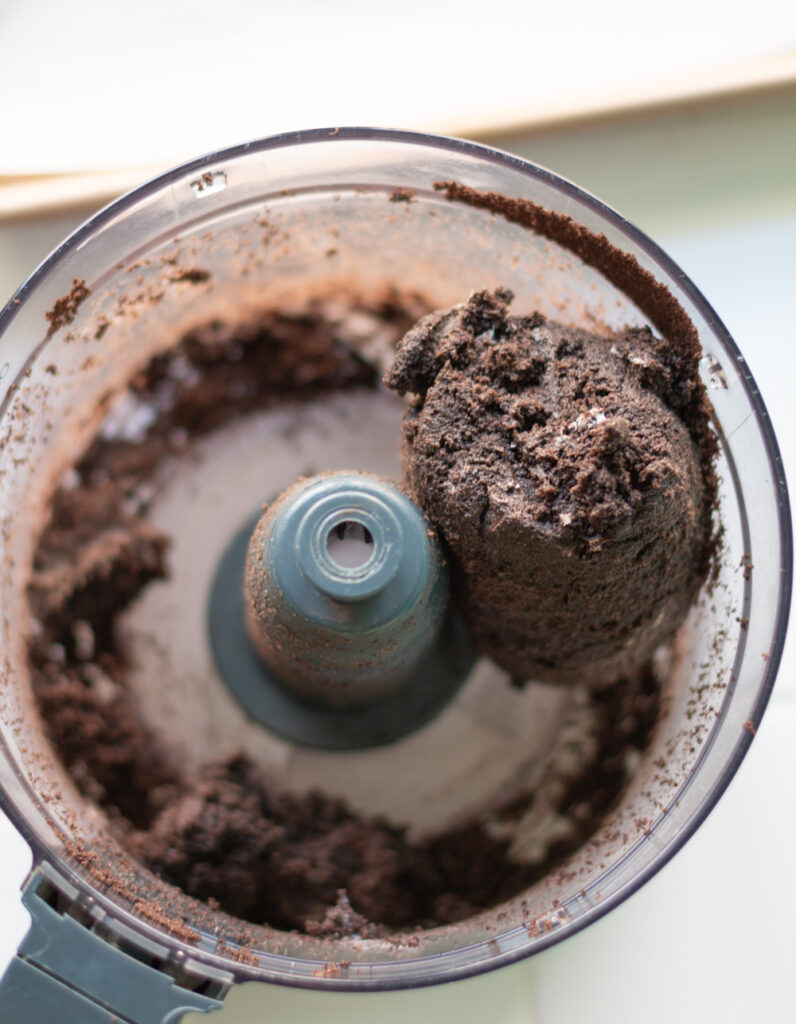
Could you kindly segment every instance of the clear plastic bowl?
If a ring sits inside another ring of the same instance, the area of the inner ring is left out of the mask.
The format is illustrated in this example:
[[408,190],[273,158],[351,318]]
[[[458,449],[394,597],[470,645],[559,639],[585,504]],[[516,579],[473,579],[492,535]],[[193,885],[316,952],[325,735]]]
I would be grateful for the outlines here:
[[[204,157],[155,179],[109,206],[72,235],[26,282],[0,316],[0,504],[3,544],[0,572],[0,642],[4,682],[0,707],[0,779],[3,806],[76,908],[125,930],[126,942],[157,944],[163,966],[174,971],[186,963],[215,981],[249,978],[310,987],[355,989],[398,988],[443,982],[504,965],[539,951],[593,922],[630,895],[669,860],[704,820],[729,783],[748,748],[773,686],[785,634],[792,574],[789,509],[782,464],[765,408],[743,358],[713,310],[685,275],[653,242],[592,196],[539,167],[485,147],[421,134],[336,128],[278,136]],[[447,199],[433,185],[448,180],[533,201],[604,235],[672,291],[700,333],[702,365],[720,436],[720,504],[724,538],[717,579],[692,612],[668,677],[662,721],[620,804],[593,839],[564,867],[509,904],[456,925],[420,933],[416,947],[343,940],[331,948],[307,937],[257,930],[256,955],[242,963],[215,939],[226,921],[186,899],[180,913],[203,935],[198,945],[188,944],[134,911],[135,898],[158,898],[160,884],[144,868],[124,867],[125,896],[114,893],[70,854],[72,837],[97,848],[113,869],[115,853],[101,820],[76,793],[40,732],[25,667],[26,577],[37,530],[55,480],[97,427],[96,398],[120,385],[154,353],[195,323],[354,285],[360,292],[390,283],[423,293],[436,306],[461,301],[474,288],[509,286],[516,294],[515,311],[535,310],[585,326],[647,322],[626,296],[570,252],[497,214]],[[45,314],[81,280],[91,291],[54,331]],[[350,969],[330,971],[324,965],[331,959],[352,961]]]

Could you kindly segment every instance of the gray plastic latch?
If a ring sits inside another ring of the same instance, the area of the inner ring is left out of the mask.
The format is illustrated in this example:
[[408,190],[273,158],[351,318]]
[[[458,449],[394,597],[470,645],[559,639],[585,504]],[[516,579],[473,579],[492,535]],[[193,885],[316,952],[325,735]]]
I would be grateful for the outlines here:
[[74,918],[50,905],[40,894],[44,877],[40,869],[35,869],[24,887],[23,900],[32,917],[31,927],[0,983],[0,1020],[5,1024],[174,1024],[189,1012],[206,1012],[221,1007],[221,1000],[180,986],[167,974],[114,946]]

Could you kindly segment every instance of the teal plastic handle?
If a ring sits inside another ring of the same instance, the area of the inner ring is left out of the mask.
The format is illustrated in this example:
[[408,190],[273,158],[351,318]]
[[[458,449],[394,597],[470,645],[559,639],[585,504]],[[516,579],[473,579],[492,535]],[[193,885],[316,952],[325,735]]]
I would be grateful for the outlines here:
[[31,874],[23,894],[23,902],[31,915],[31,926],[17,953],[0,981],[0,1020],[6,1024],[176,1024],[187,1012],[208,1012],[221,1007],[221,1000],[181,987],[169,975],[114,946],[70,915],[51,906],[40,893],[47,883],[38,867]]

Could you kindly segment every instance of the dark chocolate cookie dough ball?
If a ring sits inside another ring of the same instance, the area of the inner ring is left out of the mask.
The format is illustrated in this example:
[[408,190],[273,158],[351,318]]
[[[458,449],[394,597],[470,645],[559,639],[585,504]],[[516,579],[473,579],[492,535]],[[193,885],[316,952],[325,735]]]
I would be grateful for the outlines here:
[[678,394],[698,395],[699,380],[677,380],[665,344],[644,327],[608,339],[534,315],[509,317],[510,292],[475,293],[467,303],[425,317],[404,337],[385,383],[397,392],[414,396],[404,420],[405,468],[409,490],[448,546],[454,572],[454,592],[478,647],[517,678],[596,685],[609,682],[645,661],[682,624],[706,575],[711,532],[712,489],[704,477],[707,459],[676,412]]

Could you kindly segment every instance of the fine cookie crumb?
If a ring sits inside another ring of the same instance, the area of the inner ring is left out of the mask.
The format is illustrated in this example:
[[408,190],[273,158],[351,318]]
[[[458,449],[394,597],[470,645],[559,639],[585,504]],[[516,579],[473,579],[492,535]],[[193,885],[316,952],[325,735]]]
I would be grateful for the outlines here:
[[200,934],[179,919],[174,917],[152,902],[145,900],[137,900],[134,905],[135,911],[143,917],[155,924],[169,931],[181,940],[193,944],[198,943],[201,938]]
[[198,268],[189,268],[181,272],[170,277],[169,280],[173,283],[178,283],[182,282],[194,284],[204,283],[211,278],[210,272],[206,270]]
[[315,977],[328,979],[339,978],[342,973],[340,964],[335,962],[327,962],[322,968],[314,971],[313,973]]
[[414,189],[403,187],[399,187],[394,190],[390,196],[390,201],[396,203],[400,202],[411,203],[416,193]]
[[333,939],[338,939],[352,937],[370,937],[368,933],[369,923],[366,917],[353,910],[346,889],[339,889],[337,893],[337,901],[334,906],[328,908],[322,921],[307,921],[305,927],[308,934],[318,937]]
[[50,325],[47,334],[48,339],[60,328],[73,322],[80,306],[90,293],[90,289],[88,288],[84,279],[74,278],[70,292],[57,300],[50,311],[44,314]]
[[258,962],[258,959],[251,950],[249,950],[243,947],[237,947],[232,952],[232,958],[239,963],[250,966],[257,966]]

